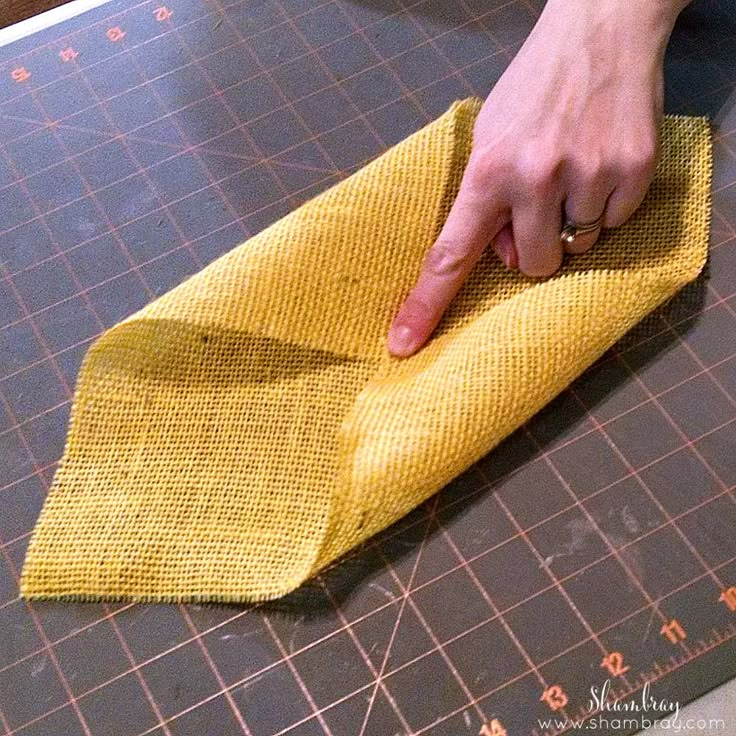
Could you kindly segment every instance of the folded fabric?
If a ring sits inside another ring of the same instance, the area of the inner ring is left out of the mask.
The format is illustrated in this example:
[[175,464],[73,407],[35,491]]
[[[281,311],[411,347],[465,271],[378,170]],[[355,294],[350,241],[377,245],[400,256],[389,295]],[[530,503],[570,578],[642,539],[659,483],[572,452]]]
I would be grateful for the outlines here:
[[571,258],[554,278],[538,282],[506,269],[488,249],[428,344],[409,360],[390,357],[385,346],[388,327],[448,214],[469,156],[474,121],[483,101],[476,97],[455,101],[443,115],[97,338],[82,364],[65,452],[27,553],[21,585],[26,598],[258,601],[280,597],[435,493],[543,407],[640,319],[698,275],[706,260],[710,215],[711,140],[707,119],[676,116],[663,120],[661,159],[646,201],[624,226],[605,232],[591,253]]

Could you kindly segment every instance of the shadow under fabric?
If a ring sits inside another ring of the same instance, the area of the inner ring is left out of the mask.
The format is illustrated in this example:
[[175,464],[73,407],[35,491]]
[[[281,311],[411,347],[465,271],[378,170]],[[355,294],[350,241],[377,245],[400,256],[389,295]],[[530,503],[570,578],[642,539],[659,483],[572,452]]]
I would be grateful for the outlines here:
[[21,593],[28,598],[257,601],[279,597],[418,505],[498,444],[566,387],[640,319],[698,275],[706,260],[710,215],[711,140],[707,119],[668,116],[663,123],[661,160],[645,202],[625,226],[605,232],[592,252],[571,259],[548,281],[533,281],[504,268],[490,250],[481,259],[428,345],[408,360],[391,358],[384,344],[391,319],[418,275],[425,252],[435,240],[455,198],[470,151],[473,123],[483,101],[473,97],[453,102],[445,113],[341,182],[323,192],[99,337],[87,353],[80,373],[64,456],[34,532],[23,570]]

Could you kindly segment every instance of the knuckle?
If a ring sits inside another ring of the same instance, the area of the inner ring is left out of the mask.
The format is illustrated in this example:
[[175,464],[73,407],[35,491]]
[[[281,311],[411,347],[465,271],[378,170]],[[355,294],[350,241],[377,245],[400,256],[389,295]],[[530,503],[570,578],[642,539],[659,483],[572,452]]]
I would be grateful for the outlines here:
[[657,141],[647,139],[637,142],[626,147],[619,153],[618,162],[618,169],[621,175],[628,178],[633,177],[637,178],[650,176],[653,172],[656,164],[658,154],[656,142]]
[[472,190],[477,192],[486,191],[494,183],[504,176],[504,167],[502,159],[491,149],[481,149],[479,150],[474,150],[468,162],[467,170],[468,184]]
[[401,323],[411,327],[415,327],[421,325],[434,314],[434,310],[427,300],[414,291],[408,295],[401,308],[398,318]]
[[560,156],[553,146],[543,143],[536,143],[526,147],[516,160],[515,171],[522,188],[534,194],[545,193],[553,190],[558,180],[562,164]]
[[608,228],[618,227],[624,224],[629,218],[632,213],[627,209],[619,206],[608,207],[604,220],[604,225]]
[[628,178],[633,178],[637,179],[646,177],[653,171],[653,163],[651,159],[645,156],[633,153],[627,156],[620,162],[620,170],[623,177]]
[[463,250],[458,243],[452,240],[442,238],[436,241],[434,245],[428,250],[425,259],[425,268],[428,273],[438,277],[451,277],[459,275],[465,270],[468,259],[468,255]]
[[612,165],[600,155],[591,155],[586,157],[577,157],[572,160],[569,167],[572,173],[571,180],[577,184],[581,184],[589,188],[602,188],[612,177]]

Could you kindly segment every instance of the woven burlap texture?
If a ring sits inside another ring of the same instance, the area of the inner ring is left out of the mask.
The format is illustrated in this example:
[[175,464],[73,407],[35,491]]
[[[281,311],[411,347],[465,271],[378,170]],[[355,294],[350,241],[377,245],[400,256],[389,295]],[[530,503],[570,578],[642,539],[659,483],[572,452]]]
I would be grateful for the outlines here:
[[33,535],[23,570],[21,592],[26,598],[258,601],[281,597],[356,545],[403,516],[488,452],[560,392],[645,315],[698,275],[705,263],[710,219],[711,142],[708,121],[702,118],[666,117],[657,175],[643,205],[624,226],[605,232],[591,253],[570,259],[552,279],[537,282],[505,269],[490,251],[483,257],[428,345],[408,360],[390,357],[385,346],[388,325],[418,274],[425,253],[436,238],[454,200],[471,147],[474,120],[483,101],[472,97],[454,102],[446,112],[344,180],[298,208],[99,337],[87,353],[80,372],[64,455]]

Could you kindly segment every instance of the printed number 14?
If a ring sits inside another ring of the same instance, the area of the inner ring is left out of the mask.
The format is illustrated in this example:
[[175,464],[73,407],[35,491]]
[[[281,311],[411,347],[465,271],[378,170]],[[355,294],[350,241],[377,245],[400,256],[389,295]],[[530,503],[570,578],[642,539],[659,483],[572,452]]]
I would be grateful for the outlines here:
[[485,723],[482,727],[479,733],[479,736],[508,736],[506,730],[499,719],[493,719],[490,721]]

